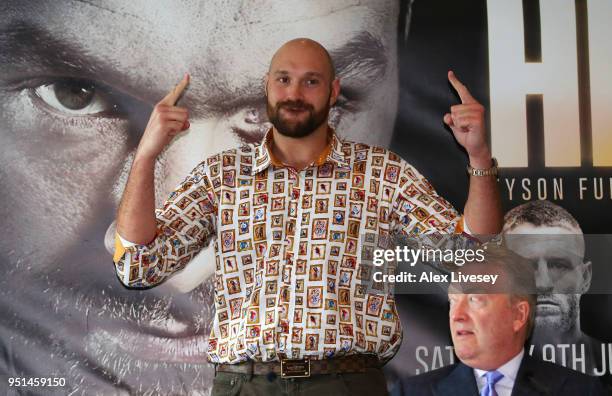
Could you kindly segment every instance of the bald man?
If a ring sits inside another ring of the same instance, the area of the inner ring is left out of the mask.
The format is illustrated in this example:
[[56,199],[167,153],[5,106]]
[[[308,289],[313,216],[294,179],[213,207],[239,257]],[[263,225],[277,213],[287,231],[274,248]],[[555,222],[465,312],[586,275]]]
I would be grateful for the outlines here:
[[[261,141],[217,154],[200,163],[175,190],[161,208],[154,209],[154,162],[173,138],[189,127],[188,110],[175,104],[190,82],[188,75],[156,105],[137,150],[117,218],[117,246],[115,260],[118,277],[128,287],[154,287],[187,265],[204,247],[215,243],[215,314],[205,356],[217,367],[212,394],[270,394],[319,393],[386,394],[386,384],[380,367],[397,352],[403,333],[392,296],[367,292],[359,286],[361,241],[375,235],[460,232],[467,229],[484,235],[498,232],[500,224],[499,198],[495,182],[495,169],[485,137],[483,109],[450,71],[447,77],[463,101],[443,117],[471,159],[470,194],[462,216],[432,188],[419,172],[394,153],[382,148],[340,140],[328,123],[330,111],[341,91],[329,53],[317,41],[297,39],[285,43],[274,55],[264,79],[268,117],[272,125]],[[190,358],[199,359],[199,349]]]

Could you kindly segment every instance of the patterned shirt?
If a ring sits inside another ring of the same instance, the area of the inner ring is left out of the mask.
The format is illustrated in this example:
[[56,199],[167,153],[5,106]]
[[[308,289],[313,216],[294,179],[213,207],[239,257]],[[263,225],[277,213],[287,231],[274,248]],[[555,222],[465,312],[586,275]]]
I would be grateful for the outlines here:
[[361,246],[364,238],[389,236],[399,232],[409,235],[437,232],[452,233],[461,227],[461,218],[453,207],[436,193],[428,181],[410,165],[393,152],[380,148],[341,140],[332,132],[329,146],[320,160],[300,171],[281,165],[271,157],[268,142],[272,135],[269,131],[262,142],[222,152],[200,163],[169,197],[161,209],[156,210],[158,235],[150,244],[126,247],[119,255],[116,265],[117,275],[126,286],[137,287],[154,286],[183,267],[202,249],[213,241],[216,254],[214,282],[216,311],[209,339],[208,354],[210,362],[237,363],[249,359],[259,361],[275,361],[282,357],[321,359],[356,353],[372,353],[385,360],[393,356],[400,346],[402,333],[393,294],[372,293],[359,282],[362,258]]

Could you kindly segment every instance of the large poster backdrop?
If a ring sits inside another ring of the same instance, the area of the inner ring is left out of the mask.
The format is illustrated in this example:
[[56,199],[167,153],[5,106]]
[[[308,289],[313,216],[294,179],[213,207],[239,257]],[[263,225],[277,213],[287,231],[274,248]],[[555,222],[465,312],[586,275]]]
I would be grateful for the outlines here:
[[[505,210],[518,207],[513,216],[530,208],[557,225],[566,226],[577,234],[581,233],[578,227],[570,225],[560,207],[566,208],[585,234],[609,234],[612,172],[610,113],[606,111],[612,80],[602,67],[612,61],[612,46],[606,42],[610,28],[605,19],[612,14],[612,3],[604,1],[518,1],[417,2],[413,4],[409,38],[400,56],[400,98],[395,133],[391,147],[422,169],[439,191],[460,208],[467,195],[467,178],[464,173],[465,159],[450,134],[444,130],[440,116],[449,104],[458,102],[447,82],[439,77],[452,68],[489,111],[489,129],[493,151],[501,166],[499,181]],[[540,310],[530,352],[551,361],[594,375],[610,375],[612,351],[611,299],[609,295],[580,293],[554,296],[562,314],[557,318],[544,308]],[[447,329],[448,316],[445,295],[401,295],[397,304],[405,327],[405,338],[397,358],[390,365],[402,375],[428,371],[455,361]],[[601,285],[610,283],[610,274],[605,272],[611,257],[607,249],[597,242],[608,238],[588,236],[585,257],[576,258],[575,265],[592,260],[593,277],[575,285],[582,288],[591,280],[591,290],[604,291]],[[541,243],[542,256],[563,257],[562,247],[580,243],[563,237],[555,242]],[[553,299],[543,274],[537,274],[539,292]],[[537,200],[549,200],[553,205],[523,205]],[[542,233],[552,233],[552,228],[540,227]]]
[[[63,377],[67,386],[56,393],[93,394],[205,394],[212,383],[213,369],[204,359],[213,300],[211,251],[205,251],[187,269],[160,287],[143,291],[125,290],[115,277],[111,256],[114,214],[126,180],[134,150],[155,102],[188,71],[192,82],[181,103],[190,109],[192,128],[163,154],[157,165],[157,198],[159,203],[197,162],[224,149],[259,140],[266,128],[262,80],[272,54],[283,42],[296,37],[312,37],[330,49],[341,79],[342,95],[330,121],[345,138],[391,148],[418,167],[455,206],[461,209],[467,195],[466,158],[442,123],[442,115],[458,100],[446,80],[446,71],[452,68],[487,109],[492,148],[501,166],[500,186],[506,211],[528,201],[547,200],[570,212],[585,234],[607,234],[612,220],[612,114],[609,110],[612,80],[606,66],[612,62],[610,0],[549,0],[397,1],[212,1],[3,1],[0,10],[0,174],[2,188],[0,259],[3,275],[0,280],[0,390],[7,386],[7,377]],[[579,332],[571,343],[540,321],[539,342],[531,352],[593,375],[612,373],[612,305],[609,295],[581,293],[565,300],[570,308],[561,321]],[[446,297],[442,294],[398,296],[398,309],[404,325],[403,347],[386,369],[395,392],[401,393],[401,378],[448,364],[454,359],[449,337]],[[586,257],[593,262],[592,287],[610,282],[594,264],[609,264],[610,254],[597,254],[587,240]]]

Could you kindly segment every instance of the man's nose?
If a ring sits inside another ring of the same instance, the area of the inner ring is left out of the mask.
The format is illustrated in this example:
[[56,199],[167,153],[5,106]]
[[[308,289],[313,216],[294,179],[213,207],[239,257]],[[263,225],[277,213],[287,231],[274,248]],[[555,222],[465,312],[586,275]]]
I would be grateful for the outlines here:
[[554,289],[554,285],[547,263],[545,259],[539,259],[536,265],[536,275],[535,273],[536,286],[538,293],[549,293]]
[[285,99],[294,100],[299,100],[303,99],[303,95],[302,88],[301,84],[298,82],[292,82],[292,83],[288,85],[286,92],[287,98]]
[[454,322],[459,321],[465,321],[467,318],[467,313],[466,309],[467,307],[465,298],[458,298],[452,305],[449,312],[450,320]]

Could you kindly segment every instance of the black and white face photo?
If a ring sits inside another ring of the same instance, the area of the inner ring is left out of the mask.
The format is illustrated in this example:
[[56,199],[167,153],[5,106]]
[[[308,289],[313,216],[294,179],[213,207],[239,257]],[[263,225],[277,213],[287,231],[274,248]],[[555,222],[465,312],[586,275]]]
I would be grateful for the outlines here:
[[398,2],[394,1],[210,1],[25,1],[9,0],[0,4],[0,176],[2,188],[0,260],[2,268],[0,315],[4,320],[0,330],[1,351],[0,370],[12,376],[65,376],[68,388],[80,395],[113,391],[140,394],[205,393],[212,383],[213,369],[206,362],[206,347],[213,310],[213,284],[209,278],[215,266],[213,251],[207,249],[182,273],[158,288],[141,291],[125,289],[116,278],[112,261],[113,222],[135,150],[153,107],[187,72],[192,80],[179,105],[189,109],[191,128],[162,153],[156,164],[156,201],[159,206],[171,190],[202,160],[223,150],[260,140],[268,127],[263,80],[273,53],[287,40],[305,36],[321,42],[331,53],[341,85],[340,97],[330,113],[330,122],[342,138],[387,147],[391,141],[398,98],[397,46]]

